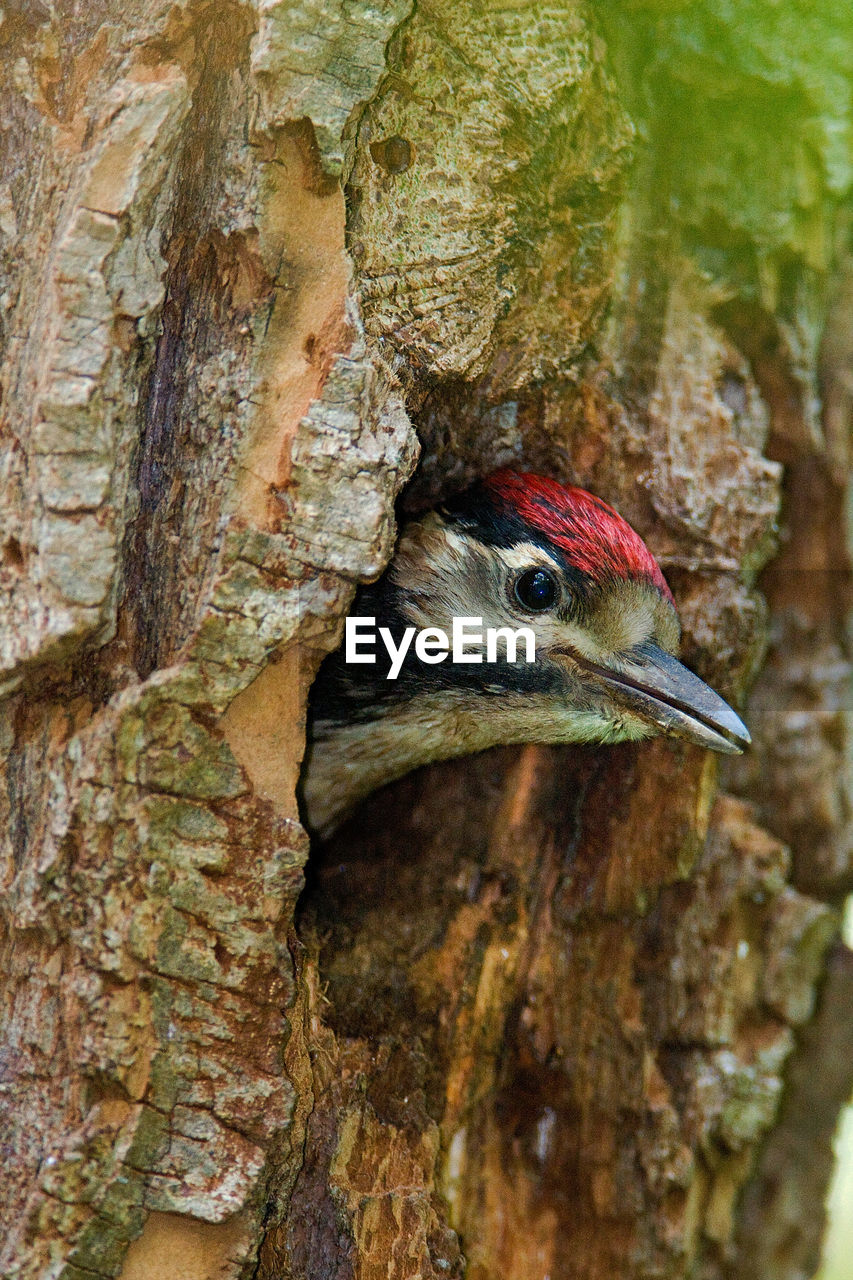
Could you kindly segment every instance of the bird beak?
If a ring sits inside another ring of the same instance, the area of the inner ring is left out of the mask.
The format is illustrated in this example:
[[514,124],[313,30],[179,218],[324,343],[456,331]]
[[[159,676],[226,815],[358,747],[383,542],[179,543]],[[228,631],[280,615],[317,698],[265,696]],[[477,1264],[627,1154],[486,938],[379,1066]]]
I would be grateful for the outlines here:
[[679,737],[722,753],[739,754],[751,741],[750,734],[740,719],[724,700],[673,656],[654,644],[645,644],[631,658],[621,661],[618,668],[601,666],[574,655],[580,666],[605,686],[610,695],[622,706],[655,725],[668,736]]

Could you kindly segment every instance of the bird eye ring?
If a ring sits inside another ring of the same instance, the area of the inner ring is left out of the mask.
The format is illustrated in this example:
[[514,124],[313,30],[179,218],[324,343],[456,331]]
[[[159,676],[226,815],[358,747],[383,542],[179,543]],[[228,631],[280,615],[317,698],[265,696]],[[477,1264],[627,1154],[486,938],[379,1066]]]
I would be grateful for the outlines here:
[[554,574],[543,568],[531,568],[523,572],[515,581],[514,590],[516,599],[527,611],[538,612],[551,608],[557,601],[559,593],[559,585]]

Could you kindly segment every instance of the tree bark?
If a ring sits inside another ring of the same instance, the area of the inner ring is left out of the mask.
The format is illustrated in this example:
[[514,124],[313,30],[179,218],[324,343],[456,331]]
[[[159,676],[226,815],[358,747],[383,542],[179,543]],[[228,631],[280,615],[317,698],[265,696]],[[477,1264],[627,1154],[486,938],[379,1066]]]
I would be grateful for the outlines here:
[[[850,252],[852,18],[833,4],[611,0],[598,4],[319,3],[20,0],[3,8],[0,189],[2,530],[0,561],[3,1176],[0,1274],[13,1280],[446,1277],[492,1280],[802,1278],[817,1264],[832,1125],[853,1084],[850,954],[838,939],[838,905],[851,886],[850,455],[853,280]],[[669,740],[614,748],[505,748],[421,770],[375,796],[326,845],[309,849],[296,804],[307,692],[320,659],[336,644],[357,583],[376,577],[393,551],[395,502],[416,511],[505,462],[583,484],[614,504],[651,544],[679,601],[686,660],[745,712],[756,745],[734,766]]]

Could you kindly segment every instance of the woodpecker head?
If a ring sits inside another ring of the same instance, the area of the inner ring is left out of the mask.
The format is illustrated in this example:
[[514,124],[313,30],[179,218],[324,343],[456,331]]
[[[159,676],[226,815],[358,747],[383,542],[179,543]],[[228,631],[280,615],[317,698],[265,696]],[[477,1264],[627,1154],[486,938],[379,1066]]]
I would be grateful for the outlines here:
[[[362,591],[352,612],[386,628],[392,647],[399,651],[408,629],[438,628],[450,635],[455,618],[482,619],[483,636],[492,628],[498,635],[497,661],[471,660],[478,646],[467,645],[468,661],[424,659],[410,642],[394,679],[388,648],[377,644],[375,664],[348,664],[342,651],[325,662],[312,695],[312,741],[303,785],[307,820],[317,831],[327,831],[363,794],[420,764],[507,743],[613,742],[665,733],[723,752],[740,752],[750,739],[745,726],[725,702],[675,658],[681,630],[671,593],[646,544],[614,510],[587,492],[544,477],[501,470],[403,529],[396,555],[382,579]],[[535,660],[526,662],[523,646],[514,655],[506,647],[505,632],[527,627],[535,633]]]

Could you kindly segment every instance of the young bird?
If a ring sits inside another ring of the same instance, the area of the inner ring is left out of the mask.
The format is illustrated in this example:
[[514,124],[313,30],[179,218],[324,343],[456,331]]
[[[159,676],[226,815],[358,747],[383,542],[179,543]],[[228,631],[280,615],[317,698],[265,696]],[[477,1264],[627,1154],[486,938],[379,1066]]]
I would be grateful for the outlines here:
[[589,493],[542,476],[501,470],[403,529],[396,554],[380,580],[360,590],[353,612],[389,629],[397,648],[407,628],[439,627],[450,635],[454,617],[482,618],[484,627],[533,628],[536,660],[527,662],[523,643],[511,662],[505,644],[497,662],[422,661],[411,642],[396,679],[387,679],[392,664],[383,644],[375,645],[376,665],[348,664],[342,649],[325,660],[311,693],[309,748],[303,780],[304,812],[310,829],[327,835],[359,800],[381,785],[424,763],[472,753],[497,744],[594,742],[603,744],[667,733],[721,752],[738,753],[751,741],[747,729],[725,701],[675,658],[681,630],[672,596],[657,563],[643,541],[613,509]]

